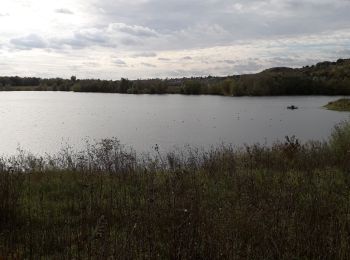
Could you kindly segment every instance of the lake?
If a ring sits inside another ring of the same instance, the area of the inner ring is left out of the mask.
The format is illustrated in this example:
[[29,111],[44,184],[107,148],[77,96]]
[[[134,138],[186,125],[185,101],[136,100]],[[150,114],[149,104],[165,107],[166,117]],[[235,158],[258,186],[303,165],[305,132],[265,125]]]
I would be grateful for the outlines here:
[[[198,147],[207,147],[224,143],[237,145],[250,144],[258,142],[270,144],[278,139],[282,140],[286,136],[294,135],[303,141],[311,139],[316,140],[323,140],[328,138],[335,124],[350,118],[350,113],[330,111],[322,108],[322,106],[340,97],[315,96],[301,97],[230,97],[208,96],[160,95],[134,95],[82,93],[62,92],[0,92],[0,154],[14,154],[18,147],[39,154],[57,152],[63,145],[68,144],[79,149],[83,146],[86,138],[91,140],[105,138],[116,137],[124,144],[131,146],[141,153],[151,150],[157,143],[162,151],[166,151],[189,144]],[[292,111],[285,108],[290,105],[296,105],[300,109]]]

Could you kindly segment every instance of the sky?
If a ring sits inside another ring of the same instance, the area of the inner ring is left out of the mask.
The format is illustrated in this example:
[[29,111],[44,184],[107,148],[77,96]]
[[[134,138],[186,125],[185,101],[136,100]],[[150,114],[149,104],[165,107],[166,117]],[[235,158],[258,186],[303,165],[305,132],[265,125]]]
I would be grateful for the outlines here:
[[202,76],[220,76],[258,72],[267,68],[279,66],[300,67],[322,61],[350,57],[350,0],[59,0],[1,0],[0,9],[0,75],[8,75],[68,78],[73,75],[82,78],[118,79],[124,77],[131,79]]

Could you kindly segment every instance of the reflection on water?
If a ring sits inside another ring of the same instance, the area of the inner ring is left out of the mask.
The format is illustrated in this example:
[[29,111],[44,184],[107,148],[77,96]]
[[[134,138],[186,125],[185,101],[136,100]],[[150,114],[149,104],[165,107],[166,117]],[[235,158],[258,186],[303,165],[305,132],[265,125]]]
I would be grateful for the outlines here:
[[[0,92],[0,153],[13,154],[18,146],[36,153],[57,152],[64,142],[77,147],[84,145],[84,138],[98,139],[112,137],[118,137],[122,143],[132,146],[139,151],[148,151],[157,143],[162,151],[171,149],[175,146],[180,147],[187,144],[203,147],[223,143],[230,143],[238,145],[258,142],[270,144],[277,139],[282,139],[287,135],[295,135],[302,140],[314,139],[321,140],[328,137],[336,123],[349,118],[350,113],[329,111],[321,107],[337,97],[241,97],[195,96],[169,95],[136,95],[48,92]],[[299,110],[287,110],[288,105],[298,106]]]

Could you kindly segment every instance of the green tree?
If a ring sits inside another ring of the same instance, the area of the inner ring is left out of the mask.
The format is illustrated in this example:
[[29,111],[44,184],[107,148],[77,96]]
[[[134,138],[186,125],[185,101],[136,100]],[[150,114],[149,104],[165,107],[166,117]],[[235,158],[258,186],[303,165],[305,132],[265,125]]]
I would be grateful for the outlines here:
[[189,80],[185,82],[183,89],[184,94],[201,94],[201,86],[202,86],[200,82],[195,80]]
[[119,91],[121,93],[127,93],[129,88],[133,87],[132,86],[132,82],[127,79],[123,78],[122,78],[120,82]]

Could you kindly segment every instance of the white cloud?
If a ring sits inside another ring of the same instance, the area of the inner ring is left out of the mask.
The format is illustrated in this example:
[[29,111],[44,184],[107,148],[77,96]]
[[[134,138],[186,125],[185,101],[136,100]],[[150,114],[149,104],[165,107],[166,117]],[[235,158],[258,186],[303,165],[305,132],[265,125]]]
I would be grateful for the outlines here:
[[74,12],[66,8],[59,8],[55,10],[56,13],[65,14],[70,14],[68,15],[74,14]]

